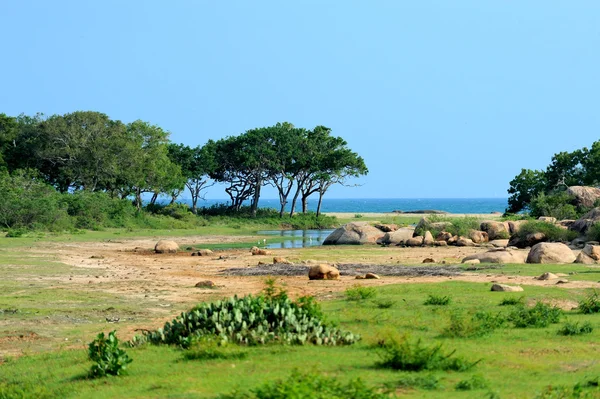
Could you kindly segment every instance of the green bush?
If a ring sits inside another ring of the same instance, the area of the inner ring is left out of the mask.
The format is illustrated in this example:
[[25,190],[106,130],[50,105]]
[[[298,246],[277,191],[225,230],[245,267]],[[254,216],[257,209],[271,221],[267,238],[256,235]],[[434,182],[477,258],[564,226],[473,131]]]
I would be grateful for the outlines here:
[[537,328],[543,328],[559,322],[562,315],[562,310],[557,307],[548,305],[538,301],[535,306],[531,308],[520,306],[513,310],[508,316],[508,320],[512,322],[516,328],[526,328],[530,327]]
[[459,381],[455,386],[455,389],[459,391],[464,391],[484,389],[488,389],[488,383],[482,376],[478,375],[473,375],[471,378]]
[[[427,218],[427,222],[423,228],[415,231],[416,234],[423,235],[428,229],[434,237],[443,230],[455,235],[462,236],[468,236],[471,230],[479,230],[480,226],[480,222],[479,218],[467,216],[459,218],[452,218],[440,215],[429,215]],[[450,223],[449,225],[442,229],[432,226],[432,223],[445,222]]]
[[318,345],[345,345],[355,343],[360,337],[349,332],[344,332],[324,324],[312,302],[293,302],[285,295],[270,298],[249,295],[241,298],[235,297],[210,303],[204,303],[181,315],[157,330],[135,337],[130,345],[136,345],[148,341],[154,344],[173,344],[188,348],[198,339],[214,337],[218,342],[225,343],[229,342],[248,345],[275,343],[299,345],[310,343]]
[[425,299],[424,305],[431,305],[444,306],[448,305],[451,301],[451,298],[448,296],[444,296],[434,295],[430,294],[426,300]]
[[10,238],[15,238],[22,237],[26,232],[26,230],[22,228],[13,228],[8,230],[5,236],[5,237]]
[[377,300],[373,301],[373,302],[377,308],[382,309],[386,309],[390,308],[394,306],[396,302],[392,300],[380,299],[381,300]]
[[389,398],[388,394],[378,392],[376,389],[366,386],[360,379],[352,380],[347,383],[340,382],[335,377],[294,372],[290,377],[285,380],[280,380],[273,382],[268,382],[256,388],[246,392],[235,391],[234,393],[217,396],[221,399],[331,399],[380,399]]
[[516,297],[512,297],[504,298],[499,304],[499,306],[505,306],[524,305],[525,303],[525,298],[526,297],[522,296],[517,298]]
[[586,322],[580,325],[578,322],[567,322],[558,330],[558,334],[566,336],[579,335],[589,334],[593,331],[593,327],[590,322]]
[[136,216],[137,210],[129,200],[125,199],[112,198],[107,193],[97,192],[78,191],[74,193],[68,193],[62,194],[60,200],[61,204],[66,210],[71,217],[76,228],[84,229],[97,230],[109,227],[126,227],[131,225]]
[[377,290],[373,287],[366,287],[356,284],[351,287],[345,290],[346,299],[353,301],[359,301],[374,298],[377,294]]
[[433,390],[442,389],[443,387],[440,383],[439,379],[435,376],[430,374],[426,375],[420,375],[409,375],[402,378],[397,382],[396,386],[402,388],[408,388],[429,390]]
[[577,232],[563,229],[551,223],[536,220],[532,220],[522,224],[519,230],[516,234],[517,237],[523,240],[530,234],[537,233],[542,233],[546,236],[546,240],[552,242],[571,241],[577,237]]
[[574,204],[575,197],[570,195],[565,191],[549,194],[541,193],[532,199],[529,206],[531,216],[537,218],[541,216],[545,216],[554,217],[558,220],[571,219],[577,219],[580,215],[580,213]]
[[92,377],[102,377],[108,375],[119,375],[126,370],[128,364],[132,362],[126,352],[118,347],[119,342],[113,330],[106,336],[102,333],[98,334],[95,340],[90,343],[88,347],[88,358],[95,363],[92,367],[90,372]]
[[442,344],[436,344],[429,346],[423,345],[421,339],[412,342],[406,339],[398,340],[393,339],[381,346],[383,350],[381,357],[382,361],[378,363],[380,367],[406,371],[439,370],[466,371],[471,369],[481,361],[471,362],[459,357],[453,357],[455,350],[449,353],[445,353],[442,348]]
[[580,312],[585,314],[600,313],[600,294],[595,290],[585,298],[579,301],[579,306],[578,308]]
[[443,330],[442,336],[456,338],[467,338],[483,336],[492,332],[497,329],[502,327],[506,324],[506,320],[504,316],[500,314],[494,314],[490,312],[481,311],[476,313],[470,318],[466,317],[463,313],[455,312],[450,317],[450,325]]

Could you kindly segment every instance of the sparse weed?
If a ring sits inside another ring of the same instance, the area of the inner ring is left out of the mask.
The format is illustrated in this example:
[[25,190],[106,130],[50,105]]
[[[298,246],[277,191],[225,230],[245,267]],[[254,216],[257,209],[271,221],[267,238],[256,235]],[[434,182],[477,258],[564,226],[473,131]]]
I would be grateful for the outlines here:
[[567,322],[558,330],[558,334],[566,336],[579,335],[589,334],[593,331],[593,327],[590,322],[586,322],[580,325],[578,322]]
[[424,375],[420,375],[408,375],[402,378],[395,384],[390,384],[387,386],[392,387],[409,388],[416,389],[433,390],[442,389],[443,387],[440,383],[439,379],[435,376],[430,374]]
[[516,328],[526,328],[530,327],[537,328],[543,328],[559,322],[563,312],[560,308],[546,304],[538,301],[535,306],[531,308],[528,308],[524,306],[520,306],[516,308],[509,314],[508,319],[509,321],[513,322]]
[[526,297],[522,296],[517,298],[516,297],[512,297],[504,298],[499,304],[499,306],[505,306],[524,305],[525,303],[525,298]]
[[482,336],[491,333],[496,329],[505,326],[506,320],[504,316],[500,314],[494,314],[490,312],[481,311],[476,313],[470,318],[466,317],[463,313],[457,312],[452,314],[450,318],[450,325],[443,330],[442,336],[456,338],[469,338]]
[[473,375],[471,378],[459,381],[455,386],[455,389],[459,391],[464,391],[484,389],[488,389],[488,383],[482,376],[478,375]]
[[600,294],[595,290],[579,302],[579,308],[580,312],[585,314],[600,313]]
[[424,305],[429,305],[444,306],[448,305],[451,301],[451,299],[449,296],[445,296],[435,295],[430,294],[426,300],[425,299]]
[[394,306],[396,302],[392,300],[382,299],[378,300],[373,301],[377,308],[382,309],[386,309],[390,308]]
[[375,297],[377,293],[376,289],[372,287],[367,287],[356,284],[351,287],[345,290],[346,300],[357,301],[370,299]]

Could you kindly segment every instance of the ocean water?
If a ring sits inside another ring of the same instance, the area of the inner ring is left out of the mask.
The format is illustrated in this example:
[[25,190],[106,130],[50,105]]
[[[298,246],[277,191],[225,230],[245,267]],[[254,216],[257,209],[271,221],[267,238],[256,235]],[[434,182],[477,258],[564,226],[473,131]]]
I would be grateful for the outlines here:
[[[324,198],[321,209],[323,213],[332,212],[363,213],[380,213],[391,212],[395,210],[407,211],[424,210],[437,210],[451,213],[480,214],[495,212],[504,212],[507,207],[507,198],[421,198],[377,199],[330,199]],[[261,199],[258,207],[279,209],[280,205],[278,199]],[[226,199],[212,200],[199,201],[199,206],[209,206],[220,203],[227,203]],[[316,211],[317,205],[317,199],[309,199],[308,204],[309,210]],[[301,205],[297,204],[297,210],[301,210]],[[190,203],[184,199],[179,202]]]

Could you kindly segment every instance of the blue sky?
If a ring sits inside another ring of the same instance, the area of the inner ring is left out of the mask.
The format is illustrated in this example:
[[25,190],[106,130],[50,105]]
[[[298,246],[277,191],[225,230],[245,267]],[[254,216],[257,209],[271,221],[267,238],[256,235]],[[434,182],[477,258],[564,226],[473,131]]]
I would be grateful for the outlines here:
[[[554,153],[588,146],[599,138],[600,128],[600,1],[518,1],[293,1],[41,1],[4,1],[0,15],[0,35],[3,39],[3,59],[0,63],[0,111],[12,115],[23,113],[61,114],[78,110],[96,110],[127,122],[142,118],[172,132],[171,140],[193,146],[283,120],[308,129],[321,124],[330,127],[364,158],[370,171],[357,188],[332,187],[328,198],[505,197],[509,182],[523,168],[545,168]],[[208,198],[226,198],[221,187],[210,190]],[[265,197],[276,197],[268,189]]]

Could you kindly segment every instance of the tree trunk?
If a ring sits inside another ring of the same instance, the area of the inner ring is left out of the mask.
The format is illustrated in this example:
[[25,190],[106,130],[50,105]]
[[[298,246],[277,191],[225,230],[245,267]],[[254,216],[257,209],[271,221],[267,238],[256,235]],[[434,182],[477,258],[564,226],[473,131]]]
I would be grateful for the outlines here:
[[316,216],[318,217],[320,216],[320,212],[322,203],[323,193],[319,193],[318,206],[317,204]]
[[256,217],[257,213],[258,203],[262,184],[263,183],[259,180],[256,185],[254,192],[254,196],[251,205],[251,215],[253,218]]
[[307,213],[307,204],[308,196],[304,196],[303,194],[302,199],[302,213],[305,214]]
[[137,188],[136,187],[135,198],[135,205],[137,210],[140,211],[141,209],[142,204],[141,195],[141,189]]
[[159,193],[155,192],[154,192],[152,197],[149,204],[154,205],[158,197]]
[[293,198],[291,207],[290,216],[291,217],[294,215],[297,199],[300,193],[300,183],[298,183],[298,187],[296,192]]

